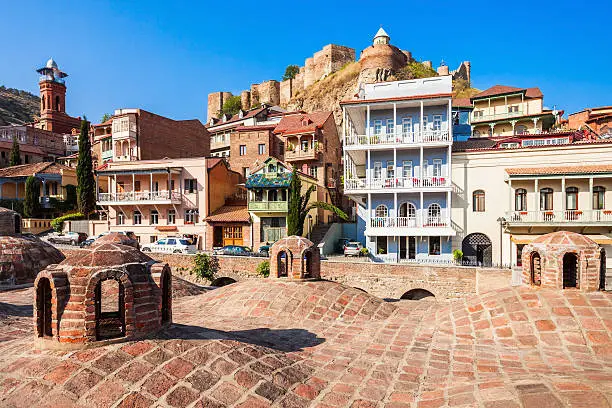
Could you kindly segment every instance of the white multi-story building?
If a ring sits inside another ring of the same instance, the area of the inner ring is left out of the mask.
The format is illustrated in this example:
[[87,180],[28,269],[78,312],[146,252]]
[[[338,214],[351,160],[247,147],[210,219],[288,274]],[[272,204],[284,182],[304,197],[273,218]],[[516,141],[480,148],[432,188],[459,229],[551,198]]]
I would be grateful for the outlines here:
[[452,128],[449,124],[452,107],[452,79],[449,75],[431,78],[369,84],[362,86],[356,99],[341,102],[343,110],[344,172],[344,191],[357,205],[358,237],[378,260],[391,262],[410,261],[448,262],[452,260],[452,238],[455,234],[450,215],[452,188],[450,169],[451,165]]

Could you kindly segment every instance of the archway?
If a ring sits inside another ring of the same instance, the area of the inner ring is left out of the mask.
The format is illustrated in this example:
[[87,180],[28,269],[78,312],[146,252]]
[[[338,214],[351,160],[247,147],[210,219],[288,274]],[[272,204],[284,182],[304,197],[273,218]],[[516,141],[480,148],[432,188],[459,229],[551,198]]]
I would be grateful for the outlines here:
[[464,263],[471,266],[475,266],[488,267],[492,266],[492,244],[487,235],[480,233],[472,233],[465,237],[462,242],[462,248]]
[[533,252],[530,257],[530,283],[534,285],[541,286],[541,260],[540,256],[538,252]]
[[435,299],[435,295],[429,291],[421,288],[417,288],[408,291],[402,295],[400,299],[405,300],[420,300],[429,297],[434,297]]
[[311,251],[306,251],[303,253],[302,268],[302,274],[301,278],[304,279],[309,278],[311,277],[312,263],[312,255]]
[[125,291],[124,286],[121,281],[112,277],[101,280],[96,284],[94,298],[95,306],[96,340],[103,340],[123,337],[126,335],[125,314]]
[[278,255],[277,256],[277,263],[278,277],[287,277],[288,275],[288,267],[290,262],[288,258],[288,255],[286,251],[279,251]]
[[52,293],[49,279],[45,278],[39,279],[36,292],[37,331],[38,337],[52,337]]
[[162,289],[162,307],[161,311],[162,317],[162,324],[165,324],[171,321],[171,314],[170,310],[171,304],[171,275],[167,272],[163,272],[161,281]]
[[236,280],[230,277],[221,277],[216,279],[211,282],[211,286],[217,287],[221,287],[236,283]]
[[563,288],[574,288],[578,287],[577,272],[577,257],[575,253],[566,253],[563,257]]
[[600,268],[599,275],[600,273],[599,288],[601,290],[606,290],[606,273],[607,269],[606,262],[606,253],[605,249],[601,249],[600,256]]

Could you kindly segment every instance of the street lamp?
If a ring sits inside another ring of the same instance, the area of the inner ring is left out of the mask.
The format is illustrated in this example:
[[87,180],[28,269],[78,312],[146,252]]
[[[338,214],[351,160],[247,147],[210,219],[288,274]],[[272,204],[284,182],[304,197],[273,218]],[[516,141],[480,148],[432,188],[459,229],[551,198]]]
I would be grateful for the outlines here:
[[501,269],[503,262],[503,228],[507,221],[504,217],[499,217],[497,220],[500,226],[500,237],[499,254],[500,252],[499,259],[499,266]]

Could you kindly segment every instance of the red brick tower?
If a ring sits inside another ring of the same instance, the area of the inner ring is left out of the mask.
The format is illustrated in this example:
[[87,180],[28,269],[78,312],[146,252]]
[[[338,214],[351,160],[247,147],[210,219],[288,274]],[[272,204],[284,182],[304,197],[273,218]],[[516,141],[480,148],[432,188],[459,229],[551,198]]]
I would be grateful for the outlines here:
[[66,94],[66,88],[64,78],[69,76],[60,70],[56,62],[52,58],[47,61],[46,66],[36,71],[41,75],[39,81],[41,105],[41,114],[37,127],[57,133],[70,133],[73,128],[79,129],[80,125],[80,118],[69,117],[65,112]]

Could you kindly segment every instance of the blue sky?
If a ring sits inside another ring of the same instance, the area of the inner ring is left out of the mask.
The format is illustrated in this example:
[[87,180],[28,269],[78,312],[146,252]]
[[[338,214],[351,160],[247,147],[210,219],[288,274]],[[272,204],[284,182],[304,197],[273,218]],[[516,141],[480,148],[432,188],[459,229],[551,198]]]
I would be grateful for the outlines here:
[[526,2],[456,1],[452,2],[374,1],[335,2],[331,1],[201,2],[165,1],[23,1],[0,0],[3,39],[0,66],[0,84],[38,93],[36,69],[52,56],[69,75],[67,109],[73,115],[85,114],[95,122],[105,113],[121,107],[138,107],[177,119],[206,118],[206,94],[218,90],[239,91],[264,80],[280,78],[288,64],[303,65],[305,59],[329,42],[349,46],[359,51],[367,47],[381,23],[390,35],[392,44],[412,52],[416,59],[431,60],[436,66],[443,58],[453,70],[461,60],[471,60],[473,85],[481,90],[497,83],[521,87],[540,86],[545,96],[545,105],[572,112],[591,106],[612,105],[612,33],[605,21],[612,11],[612,2],[590,2],[588,6],[573,2]]

